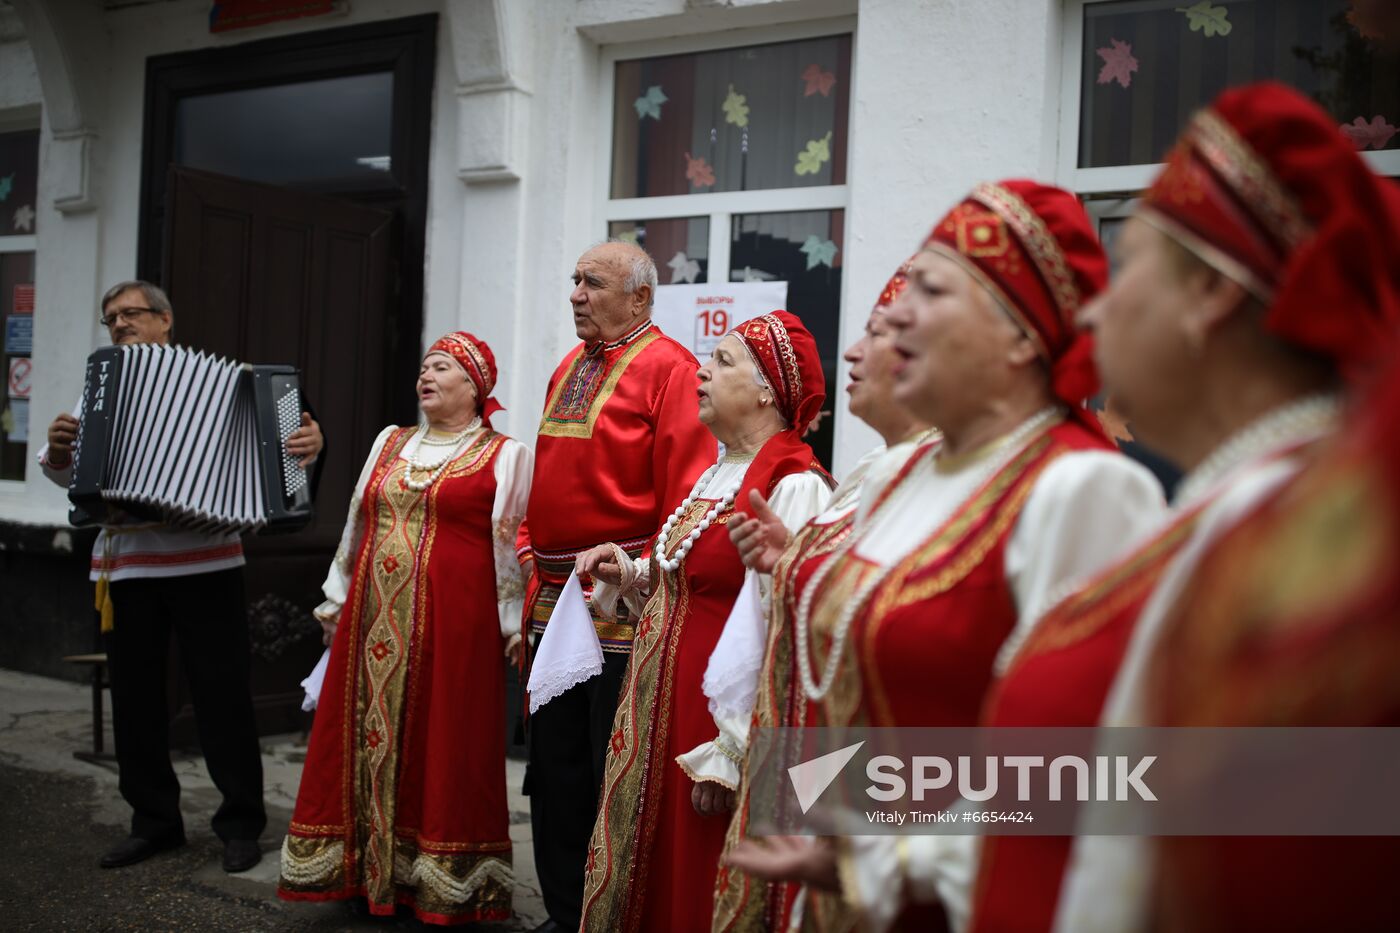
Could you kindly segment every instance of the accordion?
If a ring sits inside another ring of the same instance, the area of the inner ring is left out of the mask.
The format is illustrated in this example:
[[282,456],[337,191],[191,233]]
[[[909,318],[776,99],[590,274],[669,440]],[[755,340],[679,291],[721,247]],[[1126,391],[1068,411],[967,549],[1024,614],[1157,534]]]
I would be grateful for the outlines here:
[[145,344],[102,348],[88,358],[69,497],[74,506],[69,520],[78,525],[104,521],[112,509],[182,528],[210,531],[295,531],[309,522],[313,513],[307,473],[283,447],[288,436],[299,427],[302,407],[297,369],[285,366],[250,366],[181,347]]

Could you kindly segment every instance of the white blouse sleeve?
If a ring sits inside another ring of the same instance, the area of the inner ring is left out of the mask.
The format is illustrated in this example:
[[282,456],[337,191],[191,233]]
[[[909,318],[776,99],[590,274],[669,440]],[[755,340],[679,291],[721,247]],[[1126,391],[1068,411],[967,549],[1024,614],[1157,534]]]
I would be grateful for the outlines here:
[[312,611],[317,620],[328,622],[336,620],[347,599],[353,571],[353,564],[362,532],[360,516],[362,502],[366,487],[389,436],[397,428],[391,425],[382,430],[373,443],[353,491],[345,525],[338,547],[322,587],[326,600]]
[[972,887],[980,852],[980,837],[971,835],[882,835],[872,836],[837,837],[837,864],[843,900],[860,916],[860,929],[873,933],[883,933],[890,928],[907,902],[941,902],[953,933],[960,933],[969,925]]
[[[752,679],[753,683],[744,692],[747,703],[720,707],[711,698],[710,707],[717,729],[717,737],[676,758],[683,771],[693,780],[715,782],[733,791],[738,788],[743,760],[746,752],[753,700],[762,663],[763,638],[726,639],[723,634],[705,675],[709,679],[717,667],[740,671],[743,677]],[[770,507],[789,529],[800,528],[821,511],[831,496],[831,488],[821,474],[809,471],[786,476],[777,483],[769,500]],[[760,624],[766,625],[771,595],[771,576],[761,573],[758,577]],[[726,633],[731,626],[752,627],[751,608],[737,604],[725,625]],[[734,654],[724,654],[727,645],[741,646]]]
[[516,541],[518,528],[523,520],[530,491],[534,464],[532,452],[517,440],[507,438],[498,453],[494,463],[496,494],[492,512],[492,539],[500,630],[504,638],[520,633],[525,582],[520,565],[516,558]]
[[1018,623],[1003,645],[997,661],[997,672],[1003,671],[1038,618],[1092,575],[1162,524],[1168,514],[1161,486],[1145,467],[1120,453],[1104,451],[1081,451],[1062,456],[1052,463],[1036,482],[1007,544],[1004,569],[1018,610]]

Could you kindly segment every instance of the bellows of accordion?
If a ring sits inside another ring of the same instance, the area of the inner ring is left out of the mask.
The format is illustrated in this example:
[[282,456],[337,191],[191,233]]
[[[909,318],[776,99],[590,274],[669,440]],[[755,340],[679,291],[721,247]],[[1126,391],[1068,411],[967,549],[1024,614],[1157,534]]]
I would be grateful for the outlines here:
[[302,409],[297,370],[284,366],[250,366],[181,347],[144,344],[103,348],[89,356],[69,498],[74,504],[73,523],[106,522],[112,509],[180,527],[214,531],[293,530],[309,522],[312,513],[307,474],[285,450],[285,439],[298,428]]

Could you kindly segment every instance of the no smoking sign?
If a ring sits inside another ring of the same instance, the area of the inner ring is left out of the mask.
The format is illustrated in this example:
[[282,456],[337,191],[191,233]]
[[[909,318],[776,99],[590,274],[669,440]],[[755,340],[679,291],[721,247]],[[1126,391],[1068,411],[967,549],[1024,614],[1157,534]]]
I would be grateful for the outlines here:
[[26,399],[30,397],[32,370],[32,361],[28,358],[12,358],[10,362],[8,380],[8,394],[11,398]]

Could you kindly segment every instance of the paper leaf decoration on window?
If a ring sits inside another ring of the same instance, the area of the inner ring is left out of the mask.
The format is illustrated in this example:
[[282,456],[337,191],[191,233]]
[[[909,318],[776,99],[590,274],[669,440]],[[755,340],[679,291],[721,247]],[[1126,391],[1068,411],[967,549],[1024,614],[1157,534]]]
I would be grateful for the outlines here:
[[716,179],[712,168],[703,157],[692,157],[688,151],[685,156],[687,164],[686,177],[694,187],[706,187],[715,185]]
[[0,202],[7,200],[11,192],[15,175],[13,173],[0,179]]
[[833,261],[838,249],[832,240],[828,239],[823,240],[814,235],[810,235],[799,250],[807,256],[807,270],[811,270],[819,264],[825,265],[829,268],[833,268]]
[[804,151],[798,154],[797,160],[794,170],[797,175],[814,174],[820,171],[822,165],[830,160],[830,144],[833,134],[829,132],[819,139],[809,140]]
[[695,260],[688,258],[684,252],[677,252],[667,264],[672,270],[671,284],[682,282],[693,284],[701,271],[699,263]]
[[1096,54],[1105,61],[1097,77],[1097,83],[1105,84],[1115,80],[1125,89],[1131,85],[1132,74],[1138,70],[1140,62],[1133,56],[1131,44],[1114,38],[1110,40],[1110,46],[1096,49]]
[[615,238],[619,241],[635,245],[639,244],[641,229],[635,229],[619,233]]
[[1351,0],[1351,8],[1346,15],[1346,21],[1357,30],[1358,35],[1365,39],[1385,39],[1387,35],[1387,18],[1391,26],[1400,25],[1400,19],[1385,8],[1394,0]]
[[13,216],[13,229],[28,232],[32,231],[35,213],[31,206],[26,204],[15,210]]
[[1357,151],[1369,148],[1377,150],[1383,149],[1397,132],[1397,127],[1388,123],[1383,116],[1377,115],[1369,123],[1362,117],[1358,116],[1349,124],[1344,124],[1339,127],[1340,131],[1349,138]]
[[824,70],[817,64],[813,63],[807,66],[800,76],[805,82],[804,96],[809,97],[819,93],[823,96],[829,96],[836,80],[835,74]]
[[1106,434],[1117,444],[1132,442],[1134,438],[1126,420],[1116,409],[1111,398],[1106,400],[1104,407],[1095,413]]
[[741,127],[747,127],[750,109],[746,103],[746,95],[738,94],[732,84],[728,87],[728,93],[722,104],[726,117],[726,122]]
[[777,275],[762,270],[746,266],[742,271],[742,282],[760,282],[776,280]]
[[634,101],[634,105],[641,120],[649,116],[656,121],[660,119],[660,105],[668,100],[660,86],[653,85],[648,88],[645,94]]
[[1232,25],[1228,18],[1228,10],[1223,6],[1216,6],[1207,0],[1202,0],[1188,7],[1174,9],[1186,15],[1191,31],[1202,31],[1207,38],[1217,35],[1226,36],[1232,31]]

